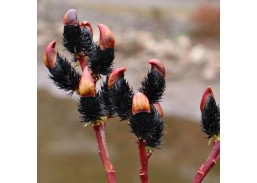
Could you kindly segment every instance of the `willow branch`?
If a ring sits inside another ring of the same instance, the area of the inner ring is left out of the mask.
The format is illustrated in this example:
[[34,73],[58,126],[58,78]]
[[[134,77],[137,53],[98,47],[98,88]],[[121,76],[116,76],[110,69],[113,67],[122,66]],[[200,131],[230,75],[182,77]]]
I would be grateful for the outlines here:
[[138,149],[140,160],[140,167],[141,165],[140,169],[139,174],[141,181],[141,183],[149,183],[148,178],[148,161],[151,155],[146,152],[146,145],[145,141],[140,142],[138,139],[137,143],[138,145]]
[[211,153],[210,154],[205,163],[201,166],[196,175],[193,181],[193,183],[201,183],[204,178],[212,168],[217,162],[219,160],[220,152],[220,141],[214,141]]
[[98,125],[93,126],[93,128],[95,132],[97,140],[99,151],[99,155],[101,159],[104,166],[108,181],[108,183],[116,183],[116,180],[115,171],[111,162],[110,159],[107,148],[105,136],[105,127],[106,123],[101,123]]

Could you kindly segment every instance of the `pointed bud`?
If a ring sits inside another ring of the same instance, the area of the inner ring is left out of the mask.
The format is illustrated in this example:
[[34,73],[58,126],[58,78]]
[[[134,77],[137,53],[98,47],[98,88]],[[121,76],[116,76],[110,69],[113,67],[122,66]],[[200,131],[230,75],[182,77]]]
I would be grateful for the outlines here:
[[126,70],[126,69],[124,66],[123,68],[115,69],[113,70],[108,79],[108,88],[110,89],[117,81],[120,77],[124,75],[124,73]]
[[203,95],[200,106],[201,112],[201,123],[202,131],[206,133],[207,134],[209,139],[212,138],[214,139],[212,140],[219,140],[220,128],[220,109],[218,105],[217,105],[212,91],[210,87],[209,88],[208,86]]
[[152,59],[147,62],[152,65],[152,69],[153,69],[157,72],[164,78],[165,78],[165,67],[164,66],[159,60],[155,59]]
[[56,56],[57,54],[55,48],[56,42],[55,40],[51,42],[50,42],[46,48],[45,51],[44,59],[44,63],[47,68],[54,68],[55,66],[56,60]]
[[150,113],[150,106],[148,98],[143,93],[139,92],[137,93],[133,96],[132,105],[132,114],[134,115],[141,112],[145,112]]
[[79,94],[83,97],[95,97],[95,82],[92,76],[89,71],[87,66],[86,66],[83,71],[79,84],[79,91],[78,89]]
[[210,86],[209,85],[203,94],[200,105],[200,109],[202,113],[203,111],[209,97],[212,96],[214,99],[214,96],[212,90]]
[[103,24],[99,24],[96,26],[98,26],[100,33],[99,43],[100,45],[101,50],[108,48],[114,48],[115,42],[115,38],[113,34],[109,28]]
[[88,21],[84,21],[80,24],[80,28],[83,28],[84,27],[89,30],[91,37],[93,37],[93,30],[91,25]]
[[156,109],[158,112],[161,118],[162,116],[163,118],[163,111],[161,105],[158,103],[154,103],[156,104],[153,104]]
[[77,17],[77,13],[75,9],[71,9],[67,11],[64,16],[63,20],[63,24],[66,25],[72,25],[77,26],[79,22],[78,21]]

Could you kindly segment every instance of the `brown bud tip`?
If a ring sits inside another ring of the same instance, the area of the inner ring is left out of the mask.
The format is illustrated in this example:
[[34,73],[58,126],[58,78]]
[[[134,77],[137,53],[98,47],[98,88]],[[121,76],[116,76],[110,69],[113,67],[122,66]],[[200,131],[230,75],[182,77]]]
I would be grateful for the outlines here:
[[103,24],[99,24],[97,25],[100,31],[100,35],[99,42],[101,50],[108,48],[114,48],[115,42],[115,38],[113,34],[109,28]]
[[64,16],[63,20],[63,24],[66,25],[72,25],[77,26],[78,24],[77,13],[75,9],[71,9],[67,11]]
[[200,109],[202,113],[204,109],[204,108],[208,98],[209,98],[209,96],[215,97],[214,96],[212,90],[210,86],[208,86],[203,94],[200,105]]
[[159,60],[155,59],[152,59],[147,62],[152,65],[152,68],[158,72],[164,79],[165,77],[165,67],[164,66]]
[[108,88],[110,89],[123,74],[124,76],[124,71],[125,73],[126,69],[124,66],[123,68],[115,69],[113,70],[108,79]]
[[156,104],[153,104],[156,109],[158,112],[161,118],[163,115],[163,111],[161,105],[158,103],[154,103]]
[[93,78],[89,71],[87,65],[83,71],[79,84],[79,91],[78,89],[79,94],[83,97],[95,97],[95,83]]
[[86,27],[85,28],[89,30],[91,37],[93,37],[93,30],[91,24],[87,21],[83,21],[82,23],[81,21],[80,28]]
[[46,48],[45,51],[44,59],[44,63],[47,68],[53,68],[55,67],[56,59],[56,52],[55,48],[56,42],[55,40],[51,42],[50,42]]
[[141,112],[145,112],[150,113],[150,106],[148,98],[143,94],[143,93],[139,92],[137,93],[133,96],[132,105],[132,114],[134,115]]

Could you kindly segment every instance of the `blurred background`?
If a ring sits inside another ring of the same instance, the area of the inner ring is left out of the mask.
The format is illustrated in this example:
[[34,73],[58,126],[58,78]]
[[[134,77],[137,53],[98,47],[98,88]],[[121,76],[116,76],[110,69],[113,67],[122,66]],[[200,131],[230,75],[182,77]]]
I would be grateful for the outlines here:
[[[160,149],[155,150],[149,161],[149,172],[150,182],[154,183],[167,182],[186,183],[191,182],[199,168],[208,156],[211,149],[206,138],[199,125],[200,115],[199,105],[203,92],[209,84],[212,88],[218,104],[219,103],[220,81],[219,69],[220,49],[220,5],[218,0],[160,0],[156,1],[142,0],[132,0],[128,1],[122,0],[75,0],[71,1],[65,0],[38,0],[37,34],[38,52],[37,56],[38,70],[37,86],[38,108],[38,183],[83,183],[88,182],[103,183],[107,182],[101,162],[97,152],[97,146],[93,131],[91,127],[84,128],[79,122],[77,108],[77,96],[70,97],[64,92],[57,89],[48,78],[48,70],[44,67],[43,58],[45,47],[51,40],[57,40],[57,50],[67,58],[71,58],[61,45],[61,39],[63,28],[63,16],[67,10],[72,8],[77,9],[79,22],[86,20],[90,22],[94,31],[94,40],[98,42],[99,34],[97,24],[102,23],[108,26],[114,34],[116,39],[116,52],[115,67],[127,67],[125,75],[135,92],[150,67],[147,61],[153,58],[159,59],[166,66],[166,81],[167,88],[161,104],[164,111],[164,120],[166,124],[166,132]],[[106,130],[108,148],[116,173],[118,183],[140,183],[138,174],[139,166],[139,161],[135,137],[129,133],[130,129],[126,122],[121,122],[117,118],[109,121]],[[207,176],[204,182],[213,183],[219,182],[219,163]]]

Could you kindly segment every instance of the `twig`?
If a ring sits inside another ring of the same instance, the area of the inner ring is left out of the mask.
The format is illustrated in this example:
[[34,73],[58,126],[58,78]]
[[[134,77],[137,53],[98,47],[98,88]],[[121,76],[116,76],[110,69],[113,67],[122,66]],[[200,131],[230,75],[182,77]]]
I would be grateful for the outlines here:
[[141,165],[139,174],[141,181],[141,183],[149,183],[148,178],[148,161],[151,155],[146,152],[146,145],[145,141],[140,142],[139,140],[137,141],[138,145],[138,149],[140,160],[140,167]]
[[83,72],[84,68],[88,65],[88,59],[87,61],[86,56],[84,52],[81,52],[81,53],[77,55],[77,58],[80,64],[82,70]]
[[115,171],[111,162],[110,159],[107,148],[106,144],[105,133],[105,127],[106,123],[100,123],[100,124],[93,126],[93,128],[95,132],[97,140],[99,151],[99,155],[101,159],[105,169],[108,180],[108,183],[116,183],[116,180]]
[[219,159],[220,153],[220,141],[214,141],[213,144],[212,150],[210,154],[205,163],[201,166],[196,175],[193,181],[193,183],[201,183],[204,178],[212,168],[215,165]]

